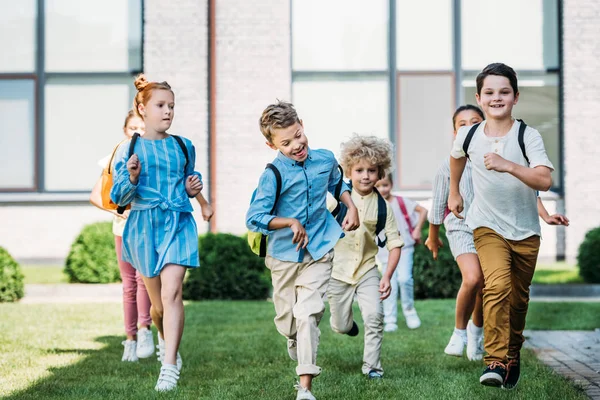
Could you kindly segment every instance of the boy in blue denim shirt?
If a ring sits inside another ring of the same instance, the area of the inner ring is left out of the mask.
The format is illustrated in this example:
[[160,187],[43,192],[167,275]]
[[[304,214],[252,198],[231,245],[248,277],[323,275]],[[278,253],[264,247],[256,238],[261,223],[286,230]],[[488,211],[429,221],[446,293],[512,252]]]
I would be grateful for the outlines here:
[[331,274],[333,254],[332,249],[343,234],[343,230],[355,230],[359,225],[358,212],[350,197],[349,187],[343,182],[340,199],[349,209],[341,227],[327,209],[326,200],[327,191],[333,194],[341,176],[336,159],[331,151],[309,149],[303,126],[292,104],[280,101],[267,107],[263,112],[259,122],[261,131],[267,140],[267,145],[278,152],[273,164],[281,174],[281,192],[273,213],[277,188],[276,178],[273,170],[267,169],[261,175],[255,196],[246,215],[246,226],[252,231],[269,235],[265,264],[271,271],[273,287],[273,300],[276,312],[275,323],[278,331],[288,339],[288,354],[294,360],[299,362],[295,372],[300,376],[297,399],[311,400],[316,398],[310,393],[312,378],[320,374],[321,368],[315,364],[320,332],[318,326],[325,309],[323,299]]

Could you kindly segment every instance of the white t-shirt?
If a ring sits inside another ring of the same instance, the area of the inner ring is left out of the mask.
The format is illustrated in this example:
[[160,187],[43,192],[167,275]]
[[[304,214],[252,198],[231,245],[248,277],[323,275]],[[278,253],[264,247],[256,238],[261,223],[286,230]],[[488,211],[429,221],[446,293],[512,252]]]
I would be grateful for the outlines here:
[[[415,243],[404,215],[401,210],[396,196],[393,196],[389,203],[394,214],[400,235],[404,240],[404,246],[402,247],[402,251],[414,247]],[[417,203],[412,200],[402,196],[412,227],[414,228],[419,219],[419,215],[416,211]],[[387,264],[389,256],[389,252],[386,247],[380,248],[379,249],[377,257],[382,264]]]
[[[484,132],[486,121],[483,121],[476,130],[469,145],[468,153],[472,164],[472,172],[474,192],[474,198],[466,217],[466,223],[472,230],[481,227],[488,227],[507,239],[514,240],[522,240],[534,235],[542,236],[538,217],[536,191],[509,173],[502,173],[485,169],[484,155],[493,151],[505,159],[523,166],[528,166],[518,142],[519,121],[515,121],[509,132],[504,137],[487,137]],[[524,134],[525,151],[530,162],[529,167],[545,166],[553,170],[554,168],[547,156],[542,138],[538,131],[528,126]],[[471,127],[463,127],[458,132],[450,155],[456,159],[464,157],[463,143]]]
[[[113,223],[112,230],[114,235],[119,236],[123,236],[123,234],[126,222],[126,219],[120,218],[114,215],[113,219]],[[107,166],[110,161],[112,153],[104,157],[98,161],[98,165],[103,169]],[[113,168],[114,166],[114,159],[113,161]]]

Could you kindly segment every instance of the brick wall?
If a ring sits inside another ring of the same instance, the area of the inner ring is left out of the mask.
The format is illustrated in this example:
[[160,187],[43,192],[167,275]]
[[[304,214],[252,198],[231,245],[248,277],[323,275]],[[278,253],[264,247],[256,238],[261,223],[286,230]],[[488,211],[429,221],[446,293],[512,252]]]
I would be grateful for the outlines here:
[[565,206],[567,215],[571,221],[571,226],[567,228],[566,237],[567,242],[566,251],[567,258],[572,260],[576,256],[578,247],[589,229],[600,226],[600,118],[600,29],[600,2],[593,0],[564,0],[563,13],[564,131],[565,166]]

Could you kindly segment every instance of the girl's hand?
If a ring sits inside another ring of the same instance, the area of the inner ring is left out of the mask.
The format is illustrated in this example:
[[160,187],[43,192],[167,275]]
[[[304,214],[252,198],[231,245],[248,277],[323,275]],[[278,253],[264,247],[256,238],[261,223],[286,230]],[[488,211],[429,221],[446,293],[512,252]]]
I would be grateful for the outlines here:
[[357,229],[360,225],[359,217],[358,215],[358,211],[356,207],[352,207],[351,209],[349,208],[345,217],[342,223],[342,229],[346,231],[352,231]]
[[204,220],[208,222],[212,217],[214,213],[213,208],[210,204],[207,203],[202,206],[201,207],[202,216]]
[[194,197],[198,195],[202,189],[203,188],[203,184],[198,176],[194,174],[195,175],[189,175],[186,180],[185,184],[185,188],[187,193],[189,197]]
[[425,245],[431,252],[434,260],[437,260],[438,253],[439,247],[443,247],[443,243],[439,237],[435,238],[431,237],[433,236],[429,236],[426,240]]
[[139,177],[141,170],[141,163],[138,158],[137,154],[133,154],[129,159],[127,162],[126,166],[130,176],[130,181],[133,185],[137,185],[139,178]]
[[414,229],[411,235],[413,239],[414,239],[416,244],[420,244],[421,242],[421,234],[420,230]]
[[118,214],[116,210],[111,210],[111,213],[117,217],[121,219],[127,220],[126,219],[128,218],[130,211],[129,209],[123,212],[123,214]]
[[309,240],[306,231],[302,225],[297,219],[293,219],[289,227],[292,231],[294,233],[292,242],[293,244],[298,243],[297,248],[296,246],[296,251],[298,251],[302,248],[306,248]]
[[569,226],[570,221],[567,217],[561,214],[554,214],[544,219],[547,224],[550,225],[560,225]]
[[463,218],[460,214],[464,209],[463,203],[463,199],[459,192],[455,194],[451,193],[450,192],[448,199],[448,207],[451,212],[459,219],[463,219]]
[[391,290],[390,279],[384,275],[381,279],[380,284],[379,292],[381,293],[380,300],[384,300],[389,297],[390,293],[391,295]]

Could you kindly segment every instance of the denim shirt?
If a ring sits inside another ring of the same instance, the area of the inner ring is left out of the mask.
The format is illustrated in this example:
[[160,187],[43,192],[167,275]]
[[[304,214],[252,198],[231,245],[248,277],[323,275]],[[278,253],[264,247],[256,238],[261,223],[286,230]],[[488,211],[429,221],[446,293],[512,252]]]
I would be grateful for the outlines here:
[[[331,151],[322,149],[316,150],[309,149],[307,159],[303,162],[297,162],[285,156],[280,152],[272,163],[280,172],[282,180],[281,193],[273,215],[271,214],[276,194],[276,177],[270,169],[266,169],[261,176],[255,195],[246,216],[246,224],[249,230],[269,235],[267,254],[280,261],[301,262],[304,257],[304,249],[296,250],[297,244],[292,244],[293,232],[289,227],[276,230],[269,230],[268,225],[274,217],[295,218],[304,226],[309,240],[306,249],[314,260],[320,259],[332,249],[340,238],[344,236],[342,229],[328,210],[326,203],[327,191],[333,194],[341,176],[336,159]],[[350,189],[344,181],[340,194]]]

